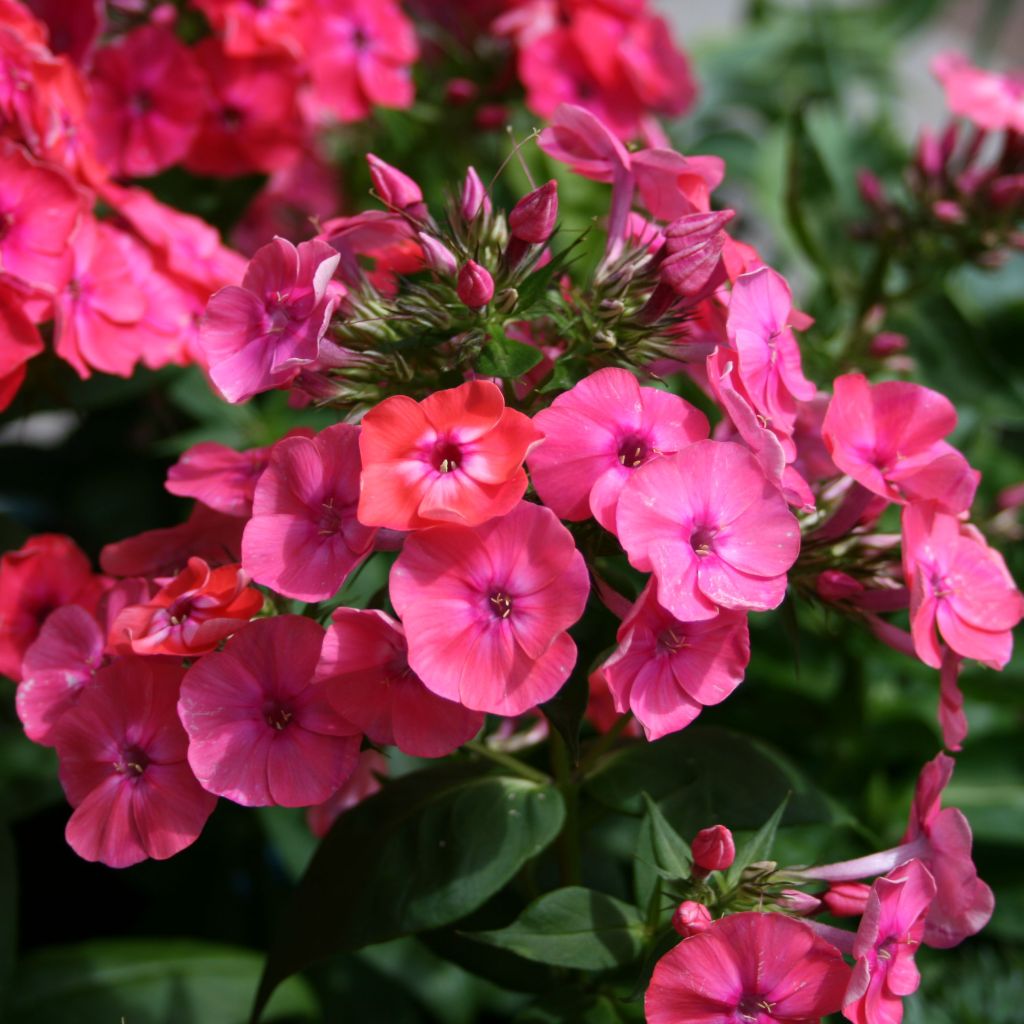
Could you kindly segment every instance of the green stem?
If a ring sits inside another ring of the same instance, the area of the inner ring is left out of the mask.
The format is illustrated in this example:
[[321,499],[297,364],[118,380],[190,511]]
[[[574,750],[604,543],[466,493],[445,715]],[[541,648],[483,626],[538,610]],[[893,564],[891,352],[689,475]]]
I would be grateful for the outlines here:
[[632,719],[632,715],[629,711],[620,716],[608,731],[599,737],[589,749],[586,755],[581,759],[577,771],[577,776],[583,778],[588,775],[590,770],[609,749],[613,746]]
[[572,780],[572,771],[568,748],[560,735],[553,731],[549,739],[552,768],[556,783],[564,800],[566,811],[564,824],[557,841],[557,851],[562,886],[580,885],[582,879],[578,793],[578,784]]
[[474,740],[464,744],[463,748],[495,763],[526,779],[539,784],[548,784],[552,781],[548,775],[528,765],[511,755],[491,748],[485,744]]

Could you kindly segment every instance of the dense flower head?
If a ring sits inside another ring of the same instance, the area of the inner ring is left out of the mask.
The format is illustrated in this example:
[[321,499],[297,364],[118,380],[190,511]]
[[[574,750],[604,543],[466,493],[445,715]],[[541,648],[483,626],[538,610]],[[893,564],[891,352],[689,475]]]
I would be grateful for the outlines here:
[[418,757],[442,757],[474,737],[483,725],[484,715],[438,695],[426,688],[409,667],[403,627],[381,611],[340,608],[333,613],[316,676],[325,687],[331,704],[341,716],[359,728],[373,744],[394,745],[407,754]]
[[752,454],[740,444],[707,440],[695,443],[670,456],[656,459],[639,468],[622,492],[617,513],[618,536],[635,568],[656,574],[658,602],[683,623],[715,618],[721,608],[736,610],[767,610],[780,604],[786,592],[786,573],[796,559],[800,544],[798,524],[779,493]]
[[269,586],[284,595],[310,601],[324,600],[332,596],[359,562],[369,553],[377,530],[360,522],[356,515],[360,492],[359,428],[349,424],[339,424],[326,429],[313,438],[298,436],[286,438],[273,447],[268,466],[257,483],[253,505],[253,515],[245,527],[242,543],[242,566],[256,582]]
[[582,615],[589,588],[586,566],[569,533],[549,510],[522,500],[510,513],[476,527],[438,526],[409,535],[391,572],[390,595],[405,628],[409,665],[430,691],[473,709],[503,715],[517,715],[553,697],[576,663],[576,646],[566,631]]
[[471,381],[452,389],[436,392],[419,403],[403,395],[389,397],[365,414],[358,442],[362,463],[358,516],[363,524],[400,530],[419,529],[444,522],[473,526],[509,512],[524,495],[527,482],[522,464],[527,454],[542,441],[543,434],[526,416],[506,407],[500,389],[488,381]]
[[327,800],[345,781],[355,768],[360,742],[357,728],[340,717],[329,705],[324,685],[314,679],[325,635],[319,624],[299,616],[284,615],[255,622],[227,642],[222,651],[207,655],[192,665],[182,683],[179,714],[189,737],[188,761],[204,788],[247,806],[310,806]]
[[778,913],[744,912],[723,917],[706,929],[682,941],[658,961],[644,1000],[648,1024],[679,1024],[684,1021],[705,1021],[719,1024],[812,1024],[825,1015],[839,1010],[851,973],[838,950],[814,933],[806,924]]
[[186,762],[188,739],[175,711],[183,669],[162,660],[127,656],[98,671],[95,677],[83,690],[77,703],[63,714],[51,737],[59,759],[60,781],[74,810],[66,829],[67,840],[79,856],[115,867],[126,867],[148,858],[167,859],[195,841],[214,807],[217,798],[199,785]]
[[533,421],[546,438],[527,458],[532,481],[540,498],[562,519],[581,520],[593,516],[607,531],[616,531],[616,511],[622,491],[637,469],[659,456],[668,455],[708,436],[708,419],[688,402],[665,390],[640,386],[635,376],[624,369],[608,367],[586,377],[570,389],[558,395],[550,407],[538,413]]

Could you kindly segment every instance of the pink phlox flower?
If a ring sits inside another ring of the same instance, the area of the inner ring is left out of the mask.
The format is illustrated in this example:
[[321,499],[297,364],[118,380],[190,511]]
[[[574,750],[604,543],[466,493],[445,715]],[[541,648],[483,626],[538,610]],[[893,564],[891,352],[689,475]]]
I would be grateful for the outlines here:
[[368,153],[366,157],[375,193],[389,210],[406,213],[416,219],[422,219],[428,216],[421,188],[417,182],[403,172],[384,161],[374,154]]
[[340,608],[333,613],[316,678],[326,687],[329,700],[337,712],[360,729],[372,743],[396,746],[409,756],[433,758],[445,756],[475,736],[483,725],[485,715],[439,696],[426,688],[409,667],[404,632],[401,625],[381,611]]
[[1012,653],[1012,630],[1024,615],[1024,601],[999,553],[989,547],[979,532],[939,508],[934,502],[907,505],[903,514],[903,570],[910,592],[910,617],[915,649],[922,661],[936,669],[942,666],[943,657],[938,635],[960,656],[975,659],[997,670],[1005,667]]
[[782,914],[750,911],[728,915],[712,923],[710,927],[680,942],[657,962],[645,999],[647,1024],[680,1024],[684,1022],[721,1024],[815,1024],[824,1016],[839,1010],[851,973],[838,949],[815,934],[807,924]]
[[420,529],[443,522],[474,526],[511,511],[525,493],[527,480],[522,464],[527,455],[544,437],[527,416],[506,407],[500,389],[491,382],[478,380],[432,394],[419,403],[401,394],[386,399],[364,415],[359,442],[362,464],[358,515],[361,523],[399,530]]
[[85,196],[62,171],[54,166],[37,162],[21,147],[6,139],[0,141],[0,215],[3,219],[4,229],[0,241],[0,274],[8,283],[18,287],[56,292],[64,287],[71,271],[72,262],[67,243],[85,209]]
[[6,552],[0,559],[0,673],[16,681],[20,679],[22,659],[51,612],[65,605],[77,605],[92,613],[109,581],[93,573],[88,559],[70,537],[58,534],[41,534],[30,537],[20,549]]
[[519,714],[553,697],[569,675],[576,661],[576,647],[566,630],[581,617],[590,587],[585,564],[568,531],[549,509],[522,501],[510,513],[476,527],[440,526],[410,534],[391,572],[390,597],[404,625],[410,666],[430,691],[473,709],[508,716]]
[[110,627],[109,643],[120,651],[130,650],[139,655],[167,655],[193,657],[213,651],[227,637],[237,632],[260,611],[263,605],[263,594],[248,585],[249,579],[237,564],[212,568],[200,558],[192,557],[182,572],[166,583],[144,603],[123,608]]
[[651,741],[688,726],[705,707],[723,701],[742,681],[751,653],[746,613],[722,611],[714,618],[696,622],[680,622],[657,601],[654,582],[649,582],[617,632],[618,648],[594,672],[609,689],[618,713],[632,711]]
[[223,41],[225,51],[234,57],[257,57],[287,53],[295,57],[304,56],[304,13],[306,6],[304,0],[194,0],[195,4],[206,16],[215,32]]
[[815,386],[803,375],[799,348],[792,331],[792,299],[789,287],[784,278],[768,266],[737,278],[731,293],[727,323],[728,336],[737,356],[737,372],[757,412],[780,433],[791,436],[795,425],[798,401],[810,401],[816,394]]
[[980,128],[990,131],[1010,130],[1024,134],[1024,73],[1018,71],[1000,74],[975,67],[961,54],[954,52],[945,52],[934,57],[931,63],[931,70],[945,89],[947,103],[952,113],[967,118]]
[[193,52],[207,79],[210,97],[196,135],[184,160],[185,167],[194,173],[227,177],[256,172],[272,173],[296,162],[302,157],[303,129],[297,103],[298,67],[284,56],[230,57],[215,38],[206,38],[196,46]]
[[26,376],[28,361],[43,351],[45,347],[38,330],[23,310],[19,297],[12,289],[0,285],[0,413],[12,402]]
[[724,180],[725,162],[719,157],[697,155],[686,157],[671,149],[651,148],[631,154],[631,167],[635,176],[641,200],[653,218],[667,222],[695,213],[706,213],[710,211],[710,194]]
[[873,883],[853,945],[855,965],[843,1003],[843,1016],[854,1024],[900,1024],[903,1014],[902,998],[917,990],[920,978],[914,959],[925,929],[925,918],[936,892],[936,883],[927,869],[919,860],[911,860]]
[[823,420],[822,437],[837,467],[873,492],[901,505],[911,501],[937,501],[946,512],[957,513],[971,506],[980,476],[957,450],[942,440],[956,427],[956,412],[951,402],[939,393],[911,382],[889,381],[871,385],[862,374],[846,374],[834,380],[834,395]]
[[126,867],[148,858],[166,860],[195,841],[216,804],[216,797],[199,786],[186,761],[188,739],[175,710],[183,670],[164,661],[127,656],[98,671],[94,680],[83,689],[77,704],[63,714],[51,738],[58,753],[60,781],[74,810],[65,832],[68,842],[79,856],[115,867]]
[[106,18],[102,0],[84,0],[69,7],[63,0],[29,0],[27,5],[46,26],[48,30],[50,50],[55,54],[66,54],[74,64],[82,65],[87,62],[97,38],[106,26]]
[[945,748],[953,752],[959,752],[968,732],[968,725],[964,707],[964,699],[958,680],[962,665],[962,658],[951,650],[946,650],[943,654],[940,676],[940,693],[938,716]]
[[190,557],[199,557],[212,566],[239,562],[244,519],[215,511],[200,503],[196,503],[186,521],[176,526],[155,529],[106,545],[100,552],[100,564],[104,572],[117,577],[173,577],[184,568]]
[[236,403],[292,380],[302,366],[314,362],[337,300],[328,294],[328,285],[341,257],[323,241],[302,242],[297,247],[283,238],[276,238],[256,252],[240,286],[225,286],[210,299],[201,329],[200,341],[207,358],[212,380],[228,401]]
[[334,822],[346,811],[354,807],[381,789],[381,779],[388,775],[389,763],[386,757],[376,750],[367,749],[360,752],[356,766],[351,776],[335,793],[324,802],[309,808],[306,817],[310,831],[320,839],[327,834]]
[[53,611],[44,622],[38,636],[27,650],[22,663],[22,680],[16,692],[16,711],[29,739],[43,745],[52,745],[52,733],[61,715],[77,702],[83,686],[90,681],[104,662],[104,636],[94,616],[78,605],[67,605]]
[[314,437],[289,437],[275,444],[268,465],[256,486],[252,519],[246,524],[242,544],[242,565],[253,579],[287,596],[314,602],[332,597],[350,573],[371,551],[376,529],[360,522],[355,514],[360,495],[359,427],[338,423]]
[[208,104],[207,82],[192,52],[177,37],[169,27],[144,23],[113,42],[96,49],[90,80],[92,93],[91,122],[98,144],[100,157],[116,176],[136,177],[152,175],[179,161],[188,152]]
[[315,17],[307,19],[305,41],[312,78],[312,99],[314,107],[323,110],[342,123],[361,120],[369,115],[375,106],[403,109],[412,105],[415,91],[410,69],[420,53],[414,27],[394,0],[322,0]]
[[312,620],[294,614],[258,620],[230,640],[221,651],[207,655],[191,666],[182,683],[178,712],[189,737],[188,761],[204,788],[246,806],[310,806],[324,802],[350,777],[356,766],[361,738],[356,727],[342,719],[330,706],[325,687],[314,678],[324,639],[324,630]]
[[[338,217],[325,222],[320,235],[341,255],[336,277],[348,288],[358,290],[366,279],[385,296],[393,295],[398,289],[398,276],[419,271],[424,267],[424,254],[411,225],[405,217],[389,211],[369,210],[350,217]],[[371,263],[371,270],[364,269],[367,261]]]
[[621,493],[617,515],[617,534],[633,566],[643,572],[655,572],[659,602],[682,623],[714,618],[722,607],[737,610],[767,610],[778,606],[785,596],[787,571],[795,561],[800,549],[799,525],[786,506],[786,502],[753,455],[738,443],[701,440],[670,456],[653,460],[635,473]]
[[607,531],[616,532],[616,511],[622,490],[638,468],[658,457],[672,453],[708,436],[708,420],[699,410],[678,396],[657,388],[640,386],[635,376],[624,369],[607,367],[590,375],[556,398],[550,407],[536,414],[533,421],[546,440],[529,454],[528,463],[532,481],[541,500],[561,518],[576,521],[594,517]]

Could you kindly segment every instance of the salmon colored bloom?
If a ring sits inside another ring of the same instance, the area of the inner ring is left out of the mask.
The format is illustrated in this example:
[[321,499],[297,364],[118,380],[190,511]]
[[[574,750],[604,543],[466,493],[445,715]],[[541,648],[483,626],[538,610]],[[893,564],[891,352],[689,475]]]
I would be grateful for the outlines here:
[[362,463],[358,517],[361,523],[399,530],[420,529],[445,522],[473,526],[509,512],[525,494],[527,478],[521,464],[529,451],[544,437],[524,414],[506,408],[500,389],[488,381],[471,381],[453,389],[437,392],[418,403],[404,395],[387,398],[364,415],[359,444]]
[[125,607],[116,617],[110,631],[110,643],[116,649],[129,649],[140,655],[168,655],[192,657],[213,651],[224,639],[237,632],[261,610],[264,596],[256,589],[247,585],[248,578],[239,565],[227,565],[213,569],[199,557],[189,558],[187,567],[144,604]]
[[509,716],[519,714],[553,697],[568,676],[576,660],[576,646],[566,631],[582,615],[589,588],[587,568],[568,531],[547,508],[522,501],[511,513],[477,527],[439,526],[409,535],[391,573],[389,594],[405,628],[410,666],[430,691],[476,710]]
[[227,515],[250,517],[257,481],[269,463],[271,445],[240,451],[215,442],[201,442],[188,449],[168,471],[165,487],[173,495],[194,498],[210,508]]

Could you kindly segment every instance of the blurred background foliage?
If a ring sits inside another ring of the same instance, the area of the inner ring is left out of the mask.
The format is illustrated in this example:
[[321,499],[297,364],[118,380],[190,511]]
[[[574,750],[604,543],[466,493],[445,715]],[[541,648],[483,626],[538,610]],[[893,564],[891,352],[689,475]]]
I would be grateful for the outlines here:
[[[299,813],[272,808],[255,814],[221,801],[200,841],[172,860],[118,872],[79,860],[64,843],[65,807],[52,752],[24,741],[6,690],[0,720],[0,985],[11,989],[6,1019],[14,1022],[241,1023],[282,908],[315,846]],[[634,882],[630,868],[643,808],[616,805],[622,777],[648,790],[683,836],[717,820],[750,830],[789,788],[795,790],[774,856],[787,863],[836,858],[900,840],[916,773],[938,750],[937,675],[817,607],[801,604],[752,618],[752,662],[741,690],[689,730],[596,777],[580,808],[590,857],[583,882],[629,899]],[[895,193],[915,141],[902,127],[896,60],[947,6],[939,0],[780,4],[752,1],[744,25],[710,45],[687,39],[703,89],[698,111],[670,131],[680,151],[721,154],[729,166],[720,201],[740,211],[739,232],[791,279],[799,303],[817,319],[803,342],[808,374],[826,384],[864,316],[864,283],[878,251],[857,230],[871,215],[857,195],[856,171],[867,166]],[[268,443],[299,423],[326,425],[324,413],[291,411],[279,392],[235,408],[214,399],[197,370],[140,371],[130,382],[99,376],[81,383],[64,364],[40,359],[19,398],[0,423],[0,549],[16,548],[32,532],[70,533],[94,558],[104,543],[182,518],[185,505],[162,490],[167,467],[190,443],[213,439],[239,447]],[[921,950],[922,990],[907,1002],[907,1024],[1020,1024],[1024,1019],[1024,749],[1022,734],[1024,662],[1020,651],[1002,675],[972,666],[962,678],[971,730],[946,797],[972,821],[978,870],[997,892],[996,912],[989,929],[954,951]],[[1024,577],[1017,524],[995,516],[998,490],[1024,480],[1024,259],[1017,254],[998,268],[920,266],[913,293],[886,306],[876,327],[907,334],[916,379],[949,395],[961,414],[955,442],[984,474],[975,519],[1005,551],[1018,581]],[[404,1024],[566,1021],[558,992],[574,984],[570,971],[533,966],[460,937],[508,921],[516,911],[504,895],[483,906],[469,922],[343,955],[280,987],[265,1020],[368,1020]],[[471,162],[487,181],[509,153],[507,137],[466,130],[426,84],[412,112],[383,114],[338,140],[337,153],[351,210],[363,208],[369,185],[361,155],[368,149],[414,172],[435,202]],[[160,197],[228,229],[260,182],[215,183],[172,171],[151,183]],[[563,224],[583,229],[606,202],[603,188],[574,178],[561,192]],[[603,1024],[642,1018],[638,993],[632,1003],[597,994],[581,1020]],[[981,24],[978,45],[990,44],[1011,5],[992,2]],[[498,204],[524,191],[522,172],[512,162],[496,185]],[[528,146],[526,156],[539,174],[560,174]],[[520,112],[513,129],[523,139],[534,123]],[[554,871],[547,853],[535,870]],[[394,775],[413,767],[396,757]]]

